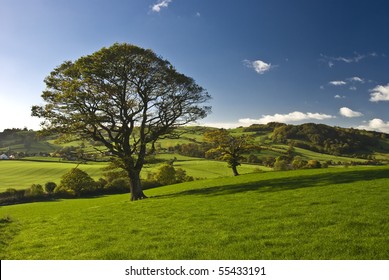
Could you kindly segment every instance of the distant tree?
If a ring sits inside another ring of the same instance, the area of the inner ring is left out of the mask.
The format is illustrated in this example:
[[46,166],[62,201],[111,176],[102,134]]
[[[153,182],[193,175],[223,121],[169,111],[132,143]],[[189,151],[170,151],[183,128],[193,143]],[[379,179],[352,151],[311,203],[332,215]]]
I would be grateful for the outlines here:
[[151,50],[147,50],[133,45],[117,43],[110,47],[102,49],[90,55],[82,57],[74,62],[68,60],[52,71],[45,81],[47,87],[41,96],[46,103],[44,106],[33,106],[31,115],[44,118],[43,128],[60,133],[76,135],[82,138],[102,143],[108,150],[112,156],[118,158],[117,165],[126,171],[131,183],[131,201],[146,198],[141,186],[140,173],[144,165],[146,155],[154,153],[156,141],[166,135],[173,133],[175,128],[205,117],[210,111],[210,107],[201,105],[210,99],[209,94],[191,78],[180,73],[167,61],[158,56]]
[[160,184],[164,185],[168,185],[176,183],[176,171],[173,166],[174,165],[168,164],[164,164],[159,168],[157,174],[156,172],[155,178]]
[[241,165],[241,161],[245,158],[242,155],[256,150],[260,150],[258,146],[254,144],[254,140],[251,136],[243,134],[244,135],[236,136],[231,135],[228,131],[224,129],[209,131],[204,134],[204,140],[212,145],[212,148],[206,152],[207,155],[227,162],[229,167],[232,169],[234,176],[240,175],[237,170],[237,166]]
[[288,170],[288,164],[286,160],[279,159],[278,158],[274,164],[274,170],[279,171],[284,171]]
[[57,186],[58,185],[54,182],[47,182],[45,185],[45,191],[50,194],[53,193],[54,190]]
[[299,169],[304,168],[307,164],[308,162],[305,160],[301,158],[303,157],[299,156],[295,156],[292,162],[292,165],[293,169]]
[[80,196],[82,194],[93,192],[95,188],[95,181],[84,171],[77,168],[74,168],[62,176],[60,183],[60,186],[62,190],[73,192],[76,196]]

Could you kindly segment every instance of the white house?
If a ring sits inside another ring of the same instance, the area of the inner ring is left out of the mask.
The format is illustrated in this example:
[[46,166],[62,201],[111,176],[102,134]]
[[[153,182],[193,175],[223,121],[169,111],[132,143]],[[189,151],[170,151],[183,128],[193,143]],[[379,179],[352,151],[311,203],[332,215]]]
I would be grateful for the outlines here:
[[1,154],[0,156],[0,160],[8,160],[9,159],[7,155],[5,154]]

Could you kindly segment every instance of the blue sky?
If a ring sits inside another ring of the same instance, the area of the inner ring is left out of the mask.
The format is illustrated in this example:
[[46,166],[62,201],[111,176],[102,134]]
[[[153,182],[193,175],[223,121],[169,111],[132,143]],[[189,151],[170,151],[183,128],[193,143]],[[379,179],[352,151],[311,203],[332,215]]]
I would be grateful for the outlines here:
[[118,42],[125,42],[152,49],[170,62],[181,72],[192,77],[212,95],[213,114],[200,122],[208,125],[230,127],[277,121],[295,124],[313,122],[339,126],[370,129],[389,133],[389,1],[383,0],[246,0],[240,1],[178,0],[0,0],[0,131],[6,128],[16,127],[38,129],[40,120],[29,116],[31,105],[42,104],[41,93],[45,86],[43,81],[53,68],[66,60],[73,60]]

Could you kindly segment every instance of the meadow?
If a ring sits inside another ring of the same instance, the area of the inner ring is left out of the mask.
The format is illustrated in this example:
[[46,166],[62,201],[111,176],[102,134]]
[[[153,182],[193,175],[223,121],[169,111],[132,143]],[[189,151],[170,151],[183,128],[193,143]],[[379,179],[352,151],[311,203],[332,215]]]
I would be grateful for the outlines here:
[[[21,189],[27,189],[33,184],[39,184],[43,185],[47,182],[51,181],[59,184],[62,175],[78,165],[79,168],[87,172],[92,178],[96,180],[103,177],[103,168],[107,166],[107,162],[89,162],[80,165],[76,162],[60,162],[58,158],[52,158],[48,157],[31,160],[0,160],[0,192],[5,192],[8,188]],[[187,175],[197,178],[214,178],[230,176],[232,173],[225,162],[187,157],[174,154],[162,154],[157,156],[160,164],[147,164],[143,170],[142,177],[146,179],[148,173],[155,173],[163,162],[171,160],[175,157],[174,167],[186,169]],[[242,174],[250,173],[259,168],[263,170],[270,170],[270,168],[260,167],[253,165],[242,164],[239,170]]]
[[0,259],[7,259],[365,259],[389,259],[389,253],[389,166],[381,167],[359,167],[319,169],[257,173],[189,182],[147,190],[145,194],[152,198],[130,203],[128,194],[91,198],[73,199],[6,206],[0,207]]

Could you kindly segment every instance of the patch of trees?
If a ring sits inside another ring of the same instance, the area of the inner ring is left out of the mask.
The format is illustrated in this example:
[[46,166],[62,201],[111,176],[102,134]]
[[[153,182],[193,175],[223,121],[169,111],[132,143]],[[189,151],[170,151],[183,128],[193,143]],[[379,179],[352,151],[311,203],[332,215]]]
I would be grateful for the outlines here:
[[37,142],[37,133],[34,131],[26,129],[28,128],[21,129],[15,128],[11,128],[13,129],[6,129],[2,132],[0,134],[0,147],[6,147],[14,145],[23,145],[23,149],[29,150],[33,144]]
[[177,153],[184,156],[201,158],[205,158],[206,153],[211,147],[212,146],[208,143],[185,143],[181,144],[178,144],[173,147],[168,147],[168,151],[173,153]]
[[289,143],[293,141],[294,146],[319,152],[322,152],[334,155],[368,154],[372,148],[380,149],[380,139],[385,139],[387,134],[376,132],[366,131],[349,128],[345,128],[333,127],[322,124],[306,123],[308,124],[296,125],[285,125],[276,127],[273,132],[272,137],[273,141],[280,143]]

